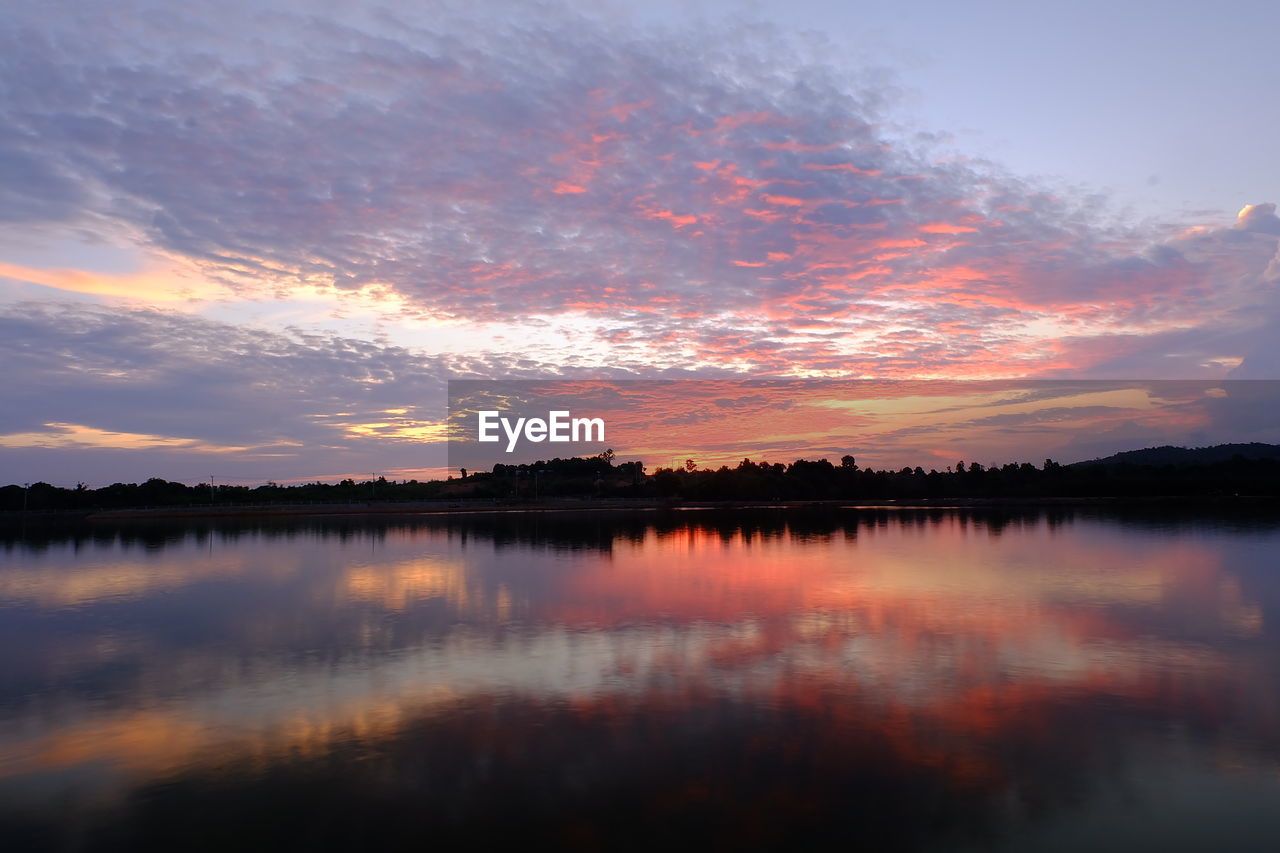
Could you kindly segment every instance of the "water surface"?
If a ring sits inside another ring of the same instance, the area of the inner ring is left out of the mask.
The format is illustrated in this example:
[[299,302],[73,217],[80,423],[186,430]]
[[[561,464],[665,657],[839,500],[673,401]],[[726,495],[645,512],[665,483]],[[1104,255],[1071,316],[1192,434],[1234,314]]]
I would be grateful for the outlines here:
[[314,849],[399,846],[482,847],[545,838],[564,848],[622,849],[693,843],[712,849],[860,846],[880,850],[1280,850],[1280,525],[1262,518],[834,510],[317,520],[259,523],[154,524],[13,533],[0,540],[0,847],[7,849]]

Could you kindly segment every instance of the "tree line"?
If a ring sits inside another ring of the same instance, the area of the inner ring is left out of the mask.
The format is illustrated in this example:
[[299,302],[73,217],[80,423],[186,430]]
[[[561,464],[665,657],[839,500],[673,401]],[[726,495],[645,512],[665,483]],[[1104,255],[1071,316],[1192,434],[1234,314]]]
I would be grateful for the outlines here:
[[93,490],[81,484],[72,489],[41,483],[0,487],[0,512],[266,504],[340,504],[475,499],[509,502],[575,497],[671,500],[908,500],[966,498],[1280,496],[1280,460],[1237,456],[1224,460],[1178,464],[1136,464],[1129,462],[1101,462],[1061,465],[1047,458],[1039,466],[1026,462],[988,466],[960,461],[942,471],[915,466],[895,470],[862,468],[851,454],[837,461],[800,459],[787,464],[744,459],[734,467],[702,468],[690,459],[681,467],[661,467],[648,474],[640,461],[615,463],[612,450],[590,457],[558,458],[520,465],[497,464],[488,472],[459,471],[460,476],[441,480],[346,479],[336,483],[241,485],[207,483],[191,485],[155,478],[139,483],[117,483]]

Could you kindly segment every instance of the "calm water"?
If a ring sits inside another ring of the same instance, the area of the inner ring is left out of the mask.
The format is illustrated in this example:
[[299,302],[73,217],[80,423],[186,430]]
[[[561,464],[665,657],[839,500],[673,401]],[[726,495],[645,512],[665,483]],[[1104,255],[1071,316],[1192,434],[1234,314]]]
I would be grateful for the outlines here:
[[0,536],[0,849],[482,848],[547,838],[563,848],[623,849],[694,843],[707,849],[774,848],[1277,851],[1280,836],[1280,526],[1264,519],[845,511],[376,520],[126,527]]

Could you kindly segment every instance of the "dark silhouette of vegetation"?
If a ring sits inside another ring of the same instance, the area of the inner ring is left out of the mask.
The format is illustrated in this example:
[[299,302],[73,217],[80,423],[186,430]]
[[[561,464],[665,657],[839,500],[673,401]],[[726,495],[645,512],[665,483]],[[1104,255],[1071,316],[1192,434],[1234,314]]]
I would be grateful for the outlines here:
[[1263,459],[1280,460],[1280,446],[1254,442],[1242,444],[1227,444],[1198,448],[1189,448],[1166,446],[1121,452],[1104,458],[1077,463],[1081,465],[1105,464],[1164,465],[1168,464],[1181,465],[1213,463],[1230,461],[1239,455],[1249,459]]
[[656,492],[694,499],[802,500],[813,499],[886,500],[930,500],[960,498],[1132,497],[1263,495],[1280,495],[1280,460],[1236,457],[1218,463],[1139,465],[1133,463],[1061,465],[1047,458],[1039,467],[1026,462],[987,467],[961,461],[944,471],[916,466],[892,470],[876,470],[858,467],[855,457],[845,456],[837,467],[825,459],[796,461],[788,465],[742,461],[734,468],[695,471],[660,469],[653,477]]
[[[895,471],[861,468],[853,455],[843,455],[838,466],[825,459],[797,460],[789,464],[742,460],[736,467],[700,468],[690,459],[678,468],[660,468],[648,475],[641,461],[615,463],[612,449],[591,457],[558,458],[519,465],[496,464],[490,472],[473,472],[443,481],[346,480],[336,483],[246,486],[197,484],[193,486],[154,478],[139,484],[118,483],[98,489],[57,487],[44,483],[0,487],[0,511],[94,510],[143,507],[186,507],[248,505],[356,504],[482,499],[496,503],[563,498],[606,498],[780,501],[809,500],[911,500],[1115,497],[1120,498],[1242,496],[1280,496],[1280,448],[1270,445],[1242,445],[1226,458],[1218,447],[1170,455],[1175,448],[1161,448],[1065,466],[1046,458],[1040,466],[1025,462],[986,467],[960,461],[944,470],[905,467]],[[1184,462],[1140,463],[1127,460],[1172,456]]]

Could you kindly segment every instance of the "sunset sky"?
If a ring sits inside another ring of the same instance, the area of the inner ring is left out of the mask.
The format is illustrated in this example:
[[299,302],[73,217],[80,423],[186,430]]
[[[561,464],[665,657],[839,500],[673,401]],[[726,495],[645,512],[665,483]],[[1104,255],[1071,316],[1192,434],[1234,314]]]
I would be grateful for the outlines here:
[[[1207,380],[1198,392],[1114,399],[1122,385],[1098,386],[1069,405],[1111,408],[1103,426],[1051,399],[1036,427],[993,440],[992,451],[1037,461],[1056,447],[1080,458],[1155,442],[1280,440],[1264,407],[1220,380],[1280,379],[1280,170],[1274,162],[1280,123],[1272,55],[1280,8],[1265,2],[1123,4],[738,2],[341,3],[10,0],[0,29],[0,481],[101,485],[156,476],[196,482],[428,476],[442,472],[447,379],[550,379]],[[870,455],[929,451],[949,460],[968,423],[952,419],[946,435],[903,442],[885,427]],[[653,465],[678,447],[631,447]],[[1162,424],[1128,411],[1169,410]],[[1112,443],[1080,441],[1111,429]]]

